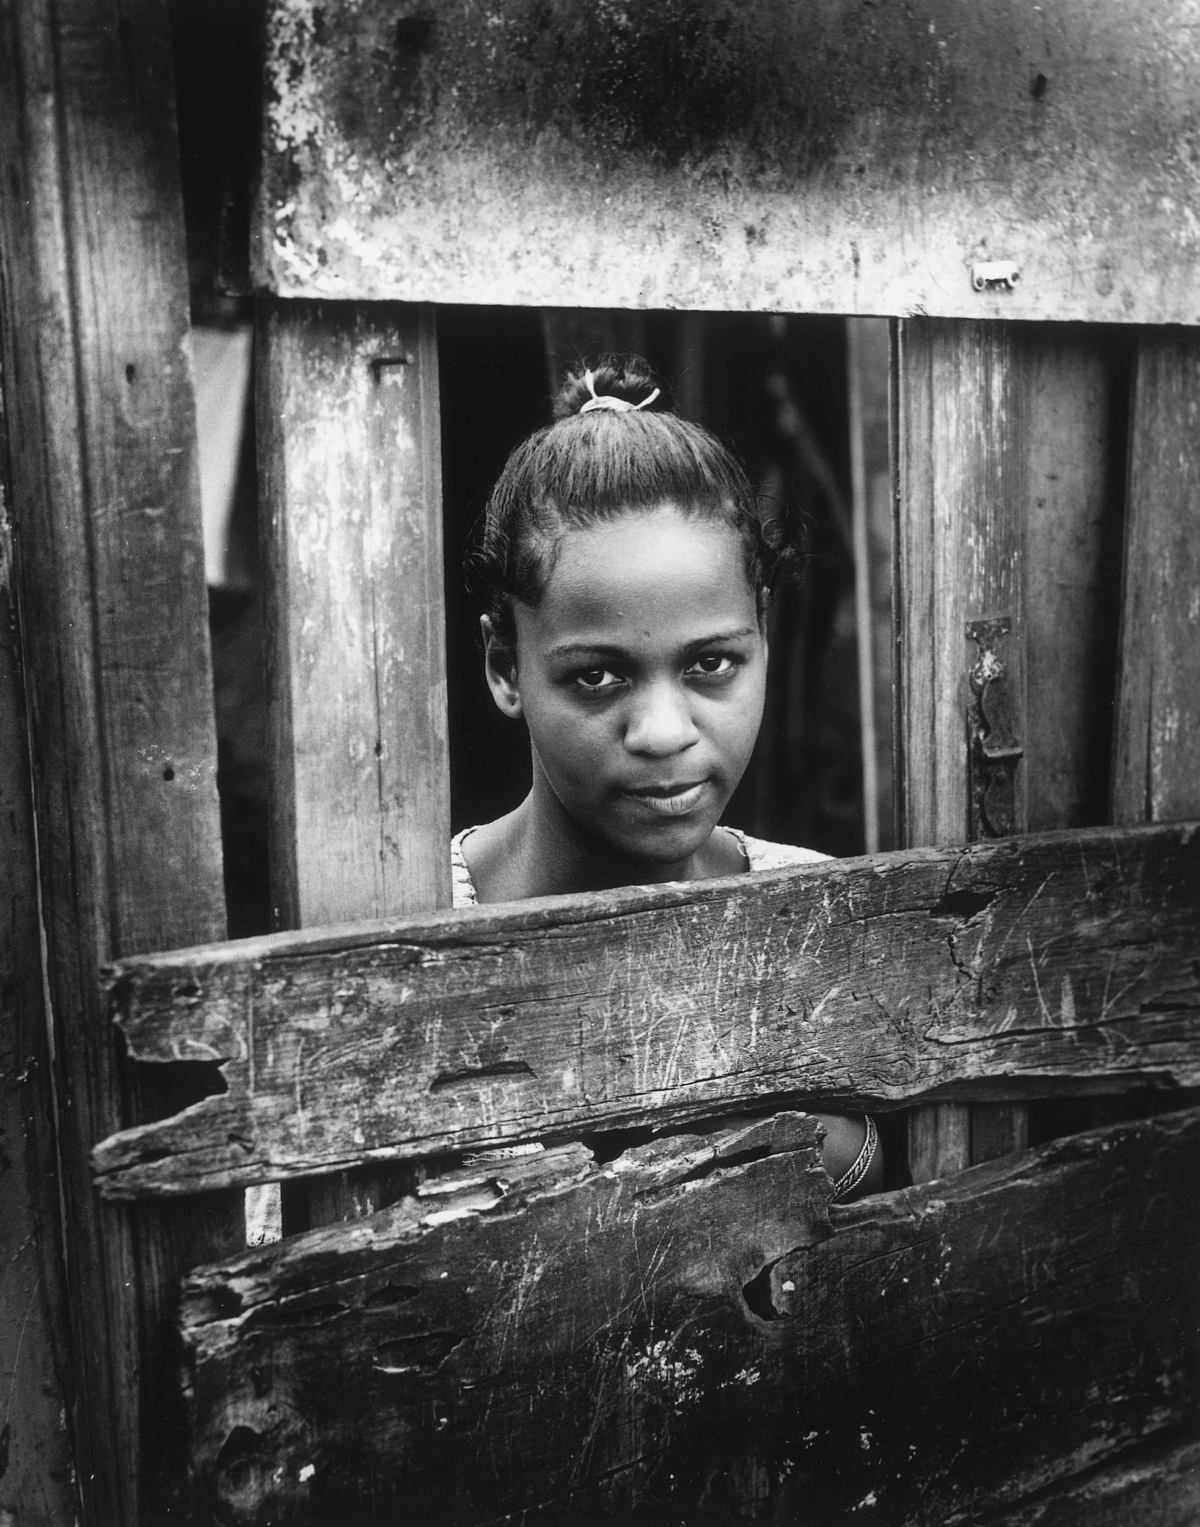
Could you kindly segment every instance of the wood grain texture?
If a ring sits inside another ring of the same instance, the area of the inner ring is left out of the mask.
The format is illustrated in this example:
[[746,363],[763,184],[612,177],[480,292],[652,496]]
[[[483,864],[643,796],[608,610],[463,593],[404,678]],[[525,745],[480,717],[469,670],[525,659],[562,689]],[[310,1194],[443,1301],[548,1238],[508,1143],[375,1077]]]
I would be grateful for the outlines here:
[[230,1248],[241,1214],[228,1199],[164,1214],[154,1206],[120,1211],[97,1203],[87,1162],[92,1145],[114,1128],[176,1109],[189,1094],[157,1095],[158,1082],[119,1068],[96,980],[107,958],[224,934],[215,760],[188,337],[187,290],[166,5],[153,0],[120,6],[99,0],[4,6],[0,134],[6,189],[0,200],[5,385],[11,410],[12,511],[35,793],[48,994],[54,1016],[63,1194],[70,1224],[74,1456],[87,1520],[137,1522],[141,1500],[157,1495],[156,1468],[171,1469],[174,1410],[161,1363],[180,1267]]
[[273,900],[276,926],[289,928],[430,910],[450,905],[449,812],[436,346],[430,310],[303,303],[268,304],[260,324],[257,407],[266,576]]
[[[62,1251],[48,1020],[43,999],[33,807],[13,582],[7,421],[0,359],[0,1376],[0,1516],[25,1527],[55,1527],[78,1514],[78,1498],[71,1479],[71,1449],[66,1426],[69,1322]],[[7,39],[0,11],[0,50]]]
[[[679,308],[1197,323],[1194,234],[1184,213],[1200,194],[1196,164],[1176,150],[1191,131],[1197,49],[1191,0],[1060,0],[1051,8],[1023,0],[996,7],[918,0],[903,8],[841,0],[801,8],[771,0],[688,0],[669,11],[579,6],[568,0],[512,0],[491,10],[472,0],[445,0],[399,27],[390,0],[276,0],[268,7],[264,170],[254,223],[256,283],[283,296],[588,307]],[[973,261],[1011,258],[1020,275],[1013,290],[974,289]]]
[[[965,841],[978,831],[970,805],[969,672],[980,653],[967,637],[968,622],[1001,615],[1010,623],[1002,654],[1022,745],[1027,734],[1024,546],[1028,398],[1017,332],[1009,325],[907,321],[898,328],[896,604],[897,650],[897,811],[900,842],[910,845]],[[909,1120],[909,1169],[914,1181],[928,1181],[956,1172],[971,1161],[971,1116],[964,1104],[944,1103],[926,1118],[919,1109]],[[1027,768],[1015,770],[1012,831],[1025,827]]]
[[1137,350],[1133,416],[1130,434],[1129,493],[1113,790],[1113,820],[1121,822],[1179,820],[1200,802],[1200,513],[1200,343],[1190,334],[1164,331],[1142,334]]
[[[270,868],[275,926],[289,928],[434,910],[450,906],[450,828],[437,351],[432,309],[265,302],[260,309],[257,408],[263,523],[268,673]],[[398,1194],[405,1181],[380,1170],[287,1190],[282,1219],[288,1232],[371,1212]]]
[[962,1523],[1195,1419],[1200,1116],[1189,1112],[1082,1135],[964,1172],[953,1182],[889,1193],[826,1217],[827,1183],[816,1166],[811,1121],[783,1114],[751,1131],[672,1137],[597,1166],[580,1146],[562,1148],[557,1181],[544,1161],[531,1181],[495,1162],[424,1187],[422,1196],[357,1225],[317,1233],[192,1275],[183,1314],[197,1474],[225,1521],[350,1520],[401,1509],[421,1521],[583,1520],[864,1522],[899,1527]]
[[[966,634],[969,622],[1004,614],[1012,624],[1001,649],[1023,758],[1017,763],[1010,830],[1018,832],[1099,824],[1107,819],[1107,776],[1116,644],[1116,575],[1123,491],[1123,405],[1128,346],[1110,332],[1069,325],[1010,326],[908,321],[901,326],[898,365],[898,503],[899,775],[902,842],[954,842],[979,830],[978,814],[969,810],[968,673],[979,653]],[[1028,1123],[1017,1115],[972,1119],[947,1104],[927,1130],[914,1120],[912,1143],[923,1172],[937,1166],[935,1141],[946,1139],[948,1152],[937,1173],[957,1169],[963,1147],[985,1160],[1007,1141],[1022,1146]]]
[[[1020,339],[1013,325],[909,320],[899,327],[897,590],[899,813],[904,842],[910,846],[965,841],[969,835],[966,711],[970,697],[968,673],[978,653],[965,632],[968,621],[1007,615],[1013,628],[1002,653],[1022,732],[1026,706],[1024,543],[1028,396],[1022,381]],[[1014,816],[1019,831],[1025,820],[1025,769],[1017,768]]]
[[1025,828],[1031,832],[1094,826],[1110,822],[1108,782],[1113,736],[1120,598],[1120,564],[1125,506],[1125,474],[1131,335],[1093,326],[1054,324],[1023,332],[1021,368],[1028,401],[1026,409],[1027,449],[1023,486],[1025,615]]
[[206,1063],[227,1088],[172,1118],[103,1142],[94,1156],[105,1194],[172,1193],[507,1141],[726,1110],[756,1100],[801,1096],[844,1105],[898,1102],[927,1094],[1019,1098],[1081,1081],[1109,1088],[1200,1080],[1197,1042],[1200,834],[1185,826],[1041,835],[958,849],[922,850],[688,885],[557,898],[351,930],[319,930],[121,963],[109,977],[116,1020],[138,1061]]

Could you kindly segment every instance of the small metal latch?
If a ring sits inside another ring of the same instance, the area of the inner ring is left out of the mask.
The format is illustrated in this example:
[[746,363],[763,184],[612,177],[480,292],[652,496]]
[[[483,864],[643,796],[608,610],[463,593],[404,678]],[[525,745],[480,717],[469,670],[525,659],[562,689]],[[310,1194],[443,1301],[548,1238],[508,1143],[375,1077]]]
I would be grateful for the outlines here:
[[974,261],[971,268],[971,278],[973,289],[979,293],[987,288],[996,288],[1011,291],[1015,288],[1020,278],[1020,269],[1015,261],[1007,260]]
[[1023,755],[1023,746],[1018,742],[1016,704],[1006,665],[998,653],[1003,638],[1010,634],[1012,622],[1008,615],[967,622],[966,635],[978,648],[978,657],[968,672],[971,695],[967,711],[969,766],[969,834],[972,839],[1004,837],[1013,834],[1016,810],[1015,770]]
[[390,380],[395,379],[398,368],[414,365],[414,356],[406,354],[379,356],[371,359],[369,363],[373,379],[377,385],[386,378]]

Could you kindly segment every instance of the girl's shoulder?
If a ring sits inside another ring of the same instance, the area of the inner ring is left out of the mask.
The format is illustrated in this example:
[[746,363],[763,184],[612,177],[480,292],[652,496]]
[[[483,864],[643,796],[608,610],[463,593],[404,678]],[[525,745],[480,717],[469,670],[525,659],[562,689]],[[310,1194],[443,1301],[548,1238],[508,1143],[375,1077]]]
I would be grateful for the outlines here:
[[[795,845],[776,843],[753,837],[733,827],[725,827],[726,831],[736,839],[744,854],[750,871],[772,870],[796,864],[821,862],[831,857],[823,853]],[[451,840],[452,904],[455,909],[478,904],[474,885],[463,852],[462,843],[476,828],[470,827],[455,835]]]
[[773,870],[795,864],[823,862],[830,858],[828,854],[796,845],[777,843],[753,837],[736,828],[726,826],[727,831],[736,838],[742,848],[751,871]]

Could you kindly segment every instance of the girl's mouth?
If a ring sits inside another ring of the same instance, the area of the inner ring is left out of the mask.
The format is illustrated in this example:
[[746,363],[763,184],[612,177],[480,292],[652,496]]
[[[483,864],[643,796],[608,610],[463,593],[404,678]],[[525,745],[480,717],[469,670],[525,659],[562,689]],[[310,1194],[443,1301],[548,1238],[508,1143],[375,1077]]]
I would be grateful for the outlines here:
[[651,788],[638,790],[627,790],[628,794],[657,814],[672,816],[685,814],[693,809],[699,802],[704,790],[705,782],[701,781],[694,784]]

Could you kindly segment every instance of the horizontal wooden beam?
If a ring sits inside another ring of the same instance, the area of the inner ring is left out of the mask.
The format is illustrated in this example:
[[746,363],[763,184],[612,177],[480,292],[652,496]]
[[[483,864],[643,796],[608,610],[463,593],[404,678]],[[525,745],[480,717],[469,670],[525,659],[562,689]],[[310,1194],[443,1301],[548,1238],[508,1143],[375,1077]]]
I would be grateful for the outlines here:
[[1077,1081],[1103,1088],[1200,1083],[1200,905],[1200,834],[1187,824],[1045,835],[952,849],[916,850],[750,877],[562,898],[336,930],[318,930],[124,961],[109,973],[113,1010],[134,1061],[206,1067],[219,1091],[172,1117],[109,1137],[94,1154],[106,1195],[170,1194],[518,1140],[567,1138],[583,1130],[666,1122],[775,1099],[889,1105],[923,1095],[1027,1097]]
[[1195,1416],[1198,1347],[1193,1274],[1200,1248],[1200,1111],[1096,1131],[967,1170],[956,1178],[830,1210],[812,1119],[784,1114],[754,1128],[668,1138],[601,1164],[576,1144],[527,1165],[494,1162],[425,1183],[419,1195],[356,1225],[325,1229],[195,1272],[184,1284],[183,1315],[195,1469],[221,1521],[357,1520],[356,1511],[467,1524],[526,1510],[539,1519],[849,1521],[893,1527],[973,1520],[1158,1435],[1178,1434]]
[[1178,147],[1190,138],[1200,43],[1181,0],[1008,0],[1001,6],[909,0],[902,6],[839,0],[796,6],[769,0],[692,0],[684,7],[580,5],[571,0],[513,0],[483,9],[472,0],[442,0],[398,17],[394,0],[272,0],[266,7],[266,84],[262,168],[253,222],[255,283],[283,296],[581,307],[686,308],[1197,324],[1200,316],[1190,209],[1200,198],[1198,163]]

